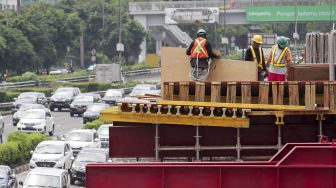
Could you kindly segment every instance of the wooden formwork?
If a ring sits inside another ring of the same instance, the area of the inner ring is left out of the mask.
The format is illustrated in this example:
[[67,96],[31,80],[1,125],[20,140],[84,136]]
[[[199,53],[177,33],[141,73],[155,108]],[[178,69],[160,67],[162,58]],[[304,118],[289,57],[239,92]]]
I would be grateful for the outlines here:
[[243,81],[245,82],[164,82],[163,96],[164,100],[196,101],[201,102],[212,102],[233,103],[256,104],[292,105],[298,105],[305,106],[305,109],[311,111],[323,108],[324,110],[335,111],[335,103],[336,81],[329,81],[313,82],[315,81],[301,82],[294,81],[286,82],[249,82]]

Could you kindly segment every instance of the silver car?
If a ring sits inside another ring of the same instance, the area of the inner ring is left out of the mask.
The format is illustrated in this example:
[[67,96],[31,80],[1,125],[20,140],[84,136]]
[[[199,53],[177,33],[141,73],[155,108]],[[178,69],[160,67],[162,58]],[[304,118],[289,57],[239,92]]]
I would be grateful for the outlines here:
[[109,128],[114,125],[112,124],[104,124],[100,126],[97,131],[98,135],[99,140],[100,139],[102,149],[103,148],[108,148],[109,146]]
[[62,188],[68,188],[70,187],[69,183],[69,175],[68,171],[63,169],[47,168],[35,168],[37,169],[32,169],[28,174],[24,182],[20,181],[19,184],[24,186],[22,187],[24,188],[39,187]]
[[32,169],[38,167],[46,167],[55,168],[70,169],[72,162],[71,156],[72,157],[73,156],[73,152],[69,144],[63,141],[54,141],[50,140],[52,141],[44,141],[38,144],[34,151],[31,151],[32,155],[32,157],[30,161],[30,168]]
[[100,103],[93,103],[92,105],[88,106],[88,109],[84,112],[83,117],[83,123],[85,124],[87,122],[91,122],[99,118],[100,116],[101,111],[105,110],[105,109],[109,108],[109,106],[108,104]]
[[17,124],[23,116],[27,110],[34,109],[43,109],[49,112],[51,111],[43,105],[41,104],[25,104],[21,106],[17,112],[15,112],[12,118],[13,126],[16,126]]

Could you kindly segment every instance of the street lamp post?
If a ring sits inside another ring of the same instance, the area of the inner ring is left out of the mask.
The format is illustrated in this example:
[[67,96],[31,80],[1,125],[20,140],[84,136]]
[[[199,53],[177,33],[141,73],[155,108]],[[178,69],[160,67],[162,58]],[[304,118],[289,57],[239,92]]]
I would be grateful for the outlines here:
[[120,0],[119,1],[119,40],[117,45],[116,48],[118,53],[119,51],[119,78],[120,82],[122,80],[121,65],[122,64],[121,61],[121,53],[124,52],[124,46],[121,42],[121,5]]

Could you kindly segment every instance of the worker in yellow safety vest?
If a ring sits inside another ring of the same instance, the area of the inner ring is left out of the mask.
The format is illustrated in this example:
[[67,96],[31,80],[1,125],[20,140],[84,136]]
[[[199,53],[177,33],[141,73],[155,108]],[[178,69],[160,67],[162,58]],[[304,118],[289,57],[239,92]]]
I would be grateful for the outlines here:
[[286,81],[287,71],[287,69],[290,65],[292,61],[292,57],[290,49],[289,50],[288,38],[287,38],[283,36],[277,38],[277,44],[273,46],[270,52],[269,57],[267,62],[267,66],[269,66],[269,76],[268,80],[271,81]]
[[199,29],[197,32],[197,36],[195,40],[191,43],[185,53],[191,57],[190,63],[192,67],[195,67],[197,63],[198,64],[198,68],[205,69],[209,68],[208,67],[208,60],[211,58],[220,58],[220,56],[214,53],[213,54],[212,48],[210,42],[207,41],[206,31],[203,29]]
[[254,35],[252,39],[252,43],[246,51],[245,56],[245,61],[252,61],[257,63],[258,65],[258,79],[259,81],[263,81],[265,76],[266,76],[267,69],[265,64],[265,60],[263,51],[261,47],[262,41],[262,36],[260,35]]

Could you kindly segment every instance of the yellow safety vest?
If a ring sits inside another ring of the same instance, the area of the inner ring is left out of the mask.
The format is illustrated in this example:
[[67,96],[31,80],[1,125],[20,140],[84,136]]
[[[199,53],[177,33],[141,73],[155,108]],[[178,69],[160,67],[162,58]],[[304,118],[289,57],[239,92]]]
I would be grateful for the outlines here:
[[288,48],[289,47],[285,47],[280,54],[280,55],[276,61],[276,63],[274,60],[275,54],[278,48],[278,45],[274,45],[276,46],[273,46],[272,50],[271,65],[279,67],[284,67],[286,66],[286,62],[284,61],[282,61],[282,60],[285,55]]
[[262,56],[262,51],[260,47],[259,49],[259,54],[260,60],[258,64],[256,54],[253,47],[251,45],[250,47],[252,54],[254,62],[256,62],[258,65],[258,67],[262,68],[262,59],[263,61]]

